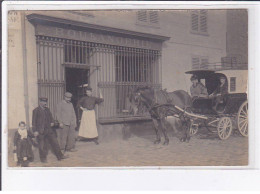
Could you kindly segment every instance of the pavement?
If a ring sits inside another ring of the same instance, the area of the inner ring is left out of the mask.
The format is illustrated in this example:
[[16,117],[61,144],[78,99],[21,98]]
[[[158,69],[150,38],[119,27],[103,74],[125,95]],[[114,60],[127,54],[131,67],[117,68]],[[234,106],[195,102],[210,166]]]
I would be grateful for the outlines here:
[[[76,146],[77,152],[66,153],[70,158],[58,162],[56,158],[50,151],[47,159],[49,163],[42,164],[39,159],[38,149],[33,147],[35,158],[34,162],[30,163],[30,167],[114,167],[145,166],[244,166],[248,165],[248,138],[241,136],[237,130],[234,130],[231,136],[226,140],[220,140],[217,135],[218,134],[211,133],[204,129],[195,134],[188,143],[184,142],[180,142],[174,133],[170,134],[168,146],[163,145],[163,141],[159,144],[154,144],[155,134],[151,126],[148,126],[149,133],[145,133],[142,135],[130,132],[127,139],[119,138],[112,141],[101,141],[99,145],[97,145],[93,142],[76,142]],[[12,158],[12,154],[9,154],[9,166],[14,167],[16,166]]]

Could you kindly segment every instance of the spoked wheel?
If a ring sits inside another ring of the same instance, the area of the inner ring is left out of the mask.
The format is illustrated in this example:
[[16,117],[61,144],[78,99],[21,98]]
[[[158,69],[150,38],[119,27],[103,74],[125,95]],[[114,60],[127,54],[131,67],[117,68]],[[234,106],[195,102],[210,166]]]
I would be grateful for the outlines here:
[[242,135],[246,137],[248,136],[248,101],[245,101],[240,107],[238,112],[237,119],[238,128],[241,134]]
[[230,118],[228,117],[224,117],[220,118],[220,119],[217,126],[218,135],[220,139],[224,140],[228,138],[229,138],[230,134],[231,136],[232,128],[232,122]]

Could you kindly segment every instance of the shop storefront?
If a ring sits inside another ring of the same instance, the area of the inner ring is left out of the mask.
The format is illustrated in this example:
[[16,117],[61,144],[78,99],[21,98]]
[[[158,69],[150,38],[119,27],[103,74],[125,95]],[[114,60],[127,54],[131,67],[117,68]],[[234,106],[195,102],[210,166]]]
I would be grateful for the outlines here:
[[37,50],[37,68],[38,90],[38,96],[45,96],[49,98],[49,106],[54,116],[56,103],[61,100],[65,91],[70,91],[74,96],[73,100],[74,106],[82,95],[82,85],[89,84],[93,89],[95,95],[99,95],[100,90],[105,100],[98,108],[97,116],[100,123],[118,121],[121,119],[137,117],[129,110],[128,103],[128,99],[131,92],[137,87],[143,85],[149,85],[157,89],[161,88],[161,82],[162,66],[161,62],[162,42],[170,38],[162,36],[119,29],[90,24],[35,14],[27,15],[28,21],[34,24],[35,30]]

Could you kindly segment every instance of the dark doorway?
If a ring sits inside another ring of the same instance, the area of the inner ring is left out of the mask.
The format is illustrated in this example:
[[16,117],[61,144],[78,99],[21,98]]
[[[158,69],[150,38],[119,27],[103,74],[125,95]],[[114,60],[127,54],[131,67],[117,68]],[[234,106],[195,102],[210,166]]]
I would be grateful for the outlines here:
[[73,96],[71,101],[74,107],[77,118],[77,122],[80,118],[79,110],[77,110],[77,103],[79,99],[83,96],[84,96],[84,91],[82,86],[89,83],[89,69],[73,68],[67,67],[65,68],[66,84],[66,91],[72,93]]

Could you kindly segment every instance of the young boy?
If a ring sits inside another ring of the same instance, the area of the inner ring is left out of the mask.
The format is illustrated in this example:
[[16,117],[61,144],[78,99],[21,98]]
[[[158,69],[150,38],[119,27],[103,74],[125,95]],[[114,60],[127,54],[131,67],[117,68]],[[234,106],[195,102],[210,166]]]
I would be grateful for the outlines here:
[[19,128],[18,129],[15,133],[14,138],[14,159],[17,163],[18,166],[27,167],[29,164],[29,162],[32,162],[34,158],[33,152],[32,149],[32,138],[34,138],[34,135],[28,130],[26,128],[25,122],[21,121],[19,124]]

